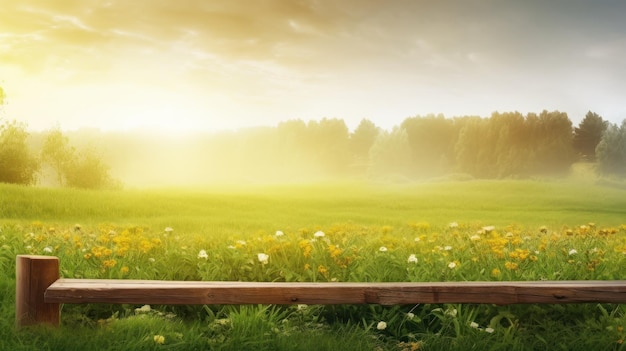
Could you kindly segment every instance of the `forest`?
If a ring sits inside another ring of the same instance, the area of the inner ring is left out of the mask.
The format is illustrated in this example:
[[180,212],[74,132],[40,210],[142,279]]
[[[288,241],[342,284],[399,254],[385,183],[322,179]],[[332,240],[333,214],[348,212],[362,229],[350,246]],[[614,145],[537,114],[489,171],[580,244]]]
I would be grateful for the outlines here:
[[588,112],[578,126],[574,126],[565,112],[543,110],[539,113],[495,112],[489,117],[468,116],[447,118],[442,115],[411,116],[391,130],[384,130],[366,118],[351,132],[343,119],[333,118],[305,121],[298,119],[285,121],[273,126],[179,135],[175,134],[140,132],[105,132],[93,129],[64,131],[59,127],[40,132],[29,132],[26,124],[15,121],[0,120],[0,182],[86,188],[109,188],[181,185],[190,186],[219,182],[236,183],[299,182],[335,179],[368,179],[380,181],[401,182],[436,178],[459,179],[511,179],[567,175],[573,163],[584,162],[591,163],[597,173],[604,176],[623,176],[626,172],[626,120],[619,126],[610,123],[594,112]]

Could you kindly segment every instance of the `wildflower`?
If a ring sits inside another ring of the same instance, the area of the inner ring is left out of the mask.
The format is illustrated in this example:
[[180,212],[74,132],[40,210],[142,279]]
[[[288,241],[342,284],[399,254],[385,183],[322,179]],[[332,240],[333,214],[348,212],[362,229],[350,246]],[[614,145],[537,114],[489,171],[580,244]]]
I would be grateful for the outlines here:
[[165,337],[161,335],[155,335],[153,338],[154,342],[157,344],[164,344],[165,340]]
[[319,265],[317,271],[321,274],[325,276],[329,275],[328,274],[328,270],[325,266],[321,265]]
[[454,308],[452,309],[448,309],[445,311],[445,315],[452,317],[456,317],[458,312],[456,308],[455,310]]
[[407,262],[410,263],[418,263],[418,260],[415,254],[411,254],[408,258]]
[[385,246],[381,246],[379,249],[380,252],[387,252],[388,250]]
[[496,268],[494,268],[491,272],[491,276],[495,277],[499,277],[501,274],[501,273],[500,269]]
[[123,274],[127,274],[129,272],[129,268],[128,266],[124,266],[120,268],[120,273]]
[[103,261],[103,266],[106,268],[111,268],[115,266],[117,262],[113,259],[109,259],[111,260],[107,260]]
[[448,265],[448,268],[453,269],[455,269],[457,267],[457,263],[453,261],[454,262],[450,262]]
[[173,232],[173,228],[169,227],[167,227],[164,229],[165,233],[169,233]]
[[477,329],[479,328],[479,324],[475,322],[471,322],[470,325],[471,328]]
[[262,264],[267,264],[269,259],[269,255],[268,255],[264,253],[258,253],[257,255],[258,261]]
[[449,224],[449,228],[456,228],[458,227],[458,223],[456,222],[452,222],[450,223]]
[[493,231],[494,229],[495,231],[495,226],[486,226],[481,229],[488,233]]
[[378,322],[377,326],[377,330],[384,330],[388,327],[387,326],[386,322],[382,321],[381,321],[379,322]]
[[147,313],[151,311],[151,306],[149,305],[144,305],[140,308],[136,308],[135,311],[135,313],[139,314],[140,313]]
[[325,237],[325,233],[321,231],[316,231],[318,232],[314,233],[314,237],[318,238],[321,237]]
[[53,252],[53,248],[49,246],[48,246],[44,248],[43,251],[43,252],[47,253],[51,253]]
[[206,251],[207,250],[201,249],[203,250],[200,250],[197,257],[199,258],[197,259],[206,259],[204,260],[208,259],[208,255]]
[[496,330],[492,329],[494,328],[488,327],[483,330],[488,333],[492,333]]
[[509,270],[516,270],[520,267],[519,266],[518,264],[513,262],[508,261],[506,262],[505,263],[505,268]]
[[413,319],[415,316],[415,314],[411,312],[408,312],[406,315],[407,319]]
[[448,246],[450,245],[446,246],[443,248],[445,251],[449,251],[452,250],[452,246]]
[[421,239],[418,237],[417,236],[414,240],[415,242],[419,242]]
[[283,236],[284,234],[282,231],[278,230],[277,232],[276,230],[275,236]]
[[473,234],[470,238],[471,241],[477,241],[481,240],[481,239],[480,235],[476,234],[474,236]]
[[576,249],[571,249],[568,253],[568,255],[572,256],[573,255],[577,254],[578,253]]

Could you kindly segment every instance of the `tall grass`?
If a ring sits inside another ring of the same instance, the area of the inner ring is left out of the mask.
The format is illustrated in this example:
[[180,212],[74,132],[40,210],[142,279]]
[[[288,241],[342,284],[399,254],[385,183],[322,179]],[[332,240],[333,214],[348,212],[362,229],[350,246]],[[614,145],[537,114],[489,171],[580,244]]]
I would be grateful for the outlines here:
[[[519,181],[474,181],[399,185],[335,184],[114,191],[47,189],[0,185],[0,336],[2,350],[63,350],[80,349],[121,350],[191,349],[230,350],[254,349],[265,350],[371,350],[534,350],[539,349],[624,350],[625,306],[600,304],[510,306],[476,305],[358,306],[180,306],[66,305],[63,309],[63,325],[60,329],[32,328],[14,330],[15,258],[17,254],[50,254],[60,256],[62,276],[84,278],[300,281],[407,281],[575,279],[623,279],[626,260],[626,190],[574,183]],[[269,255],[266,263],[258,253]]]

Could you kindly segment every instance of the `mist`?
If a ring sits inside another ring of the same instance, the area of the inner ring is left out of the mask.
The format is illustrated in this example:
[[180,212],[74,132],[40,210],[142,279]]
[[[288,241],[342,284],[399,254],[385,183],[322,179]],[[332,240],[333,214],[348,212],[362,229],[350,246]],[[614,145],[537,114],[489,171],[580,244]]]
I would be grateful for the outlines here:
[[[488,118],[473,116],[446,118],[441,115],[416,116],[405,119],[402,124],[390,130],[382,129],[366,118],[351,132],[342,119],[292,120],[281,122],[277,126],[259,127],[220,132],[172,133],[136,130],[129,132],[86,129],[64,132],[73,148],[94,148],[108,168],[111,176],[126,188],[197,186],[216,184],[258,184],[311,182],[345,180],[368,180],[393,183],[438,179],[493,179],[567,176],[575,162],[593,160],[595,155],[584,155],[574,143],[575,130],[567,114],[558,111],[523,114],[516,112],[494,113]],[[46,132],[31,133],[31,148],[37,152],[46,136]],[[40,185],[55,185],[52,174],[43,167],[39,177]],[[600,137],[584,150],[594,150]]]

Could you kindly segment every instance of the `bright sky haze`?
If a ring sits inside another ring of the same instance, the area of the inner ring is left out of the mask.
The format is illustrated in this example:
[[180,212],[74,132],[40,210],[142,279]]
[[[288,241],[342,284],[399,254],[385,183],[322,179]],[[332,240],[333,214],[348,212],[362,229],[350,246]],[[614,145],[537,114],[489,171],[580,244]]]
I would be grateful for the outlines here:
[[109,130],[158,129],[170,131],[215,130],[272,125],[291,119],[343,118],[352,130],[365,117],[387,130],[411,116],[442,113],[448,117],[464,115],[488,116],[494,111],[539,112],[544,109],[565,111],[576,125],[590,109],[616,124],[626,117],[626,2],[615,0],[582,1],[578,0],[460,0],[456,1],[384,0],[179,0],[173,1],[129,0],[0,0],[0,85],[6,93],[6,104],[0,116],[26,122],[31,129],[42,130],[59,126],[65,130],[85,127]]

